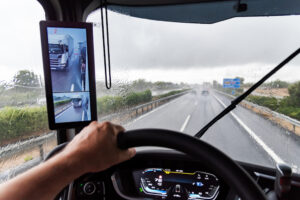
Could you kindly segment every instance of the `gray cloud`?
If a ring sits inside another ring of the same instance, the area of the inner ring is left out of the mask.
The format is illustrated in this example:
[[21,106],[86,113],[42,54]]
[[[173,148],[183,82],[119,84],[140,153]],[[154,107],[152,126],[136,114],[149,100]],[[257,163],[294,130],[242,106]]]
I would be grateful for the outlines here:
[[[192,74],[197,74],[194,79],[196,82],[201,74],[203,79],[216,77],[220,79],[224,76],[236,76],[239,71],[241,75],[253,76],[253,80],[278,63],[292,52],[299,47],[300,28],[298,24],[300,20],[300,16],[231,19],[220,23],[208,25],[161,22],[135,18],[109,12],[111,52],[113,75],[123,74],[126,70],[132,72],[125,77],[133,79],[146,77],[150,80],[158,77],[162,74],[172,75],[171,71],[178,71],[174,75],[186,73],[177,81],[182,81],[184,76],[190,78]],[[0,3],[0,13],[4,16],[0,20],[1,27],[0,38],[1,47],[0,52],[0,69],[6,73],[0,73],[0,80],[10,80],[17,71],[23,69],[29,69],[39,74],[43,74],[39,28],[39,21],[44,18],[44,11],[38,2],[27,1],[22,2],[6,1]],[[100,28],[94,28],[95,44],[95,55],[97,78],[103,76],[102,44]],[[297,57],[290,65],[296,66],[280,77],[292,80],[298,80],[300,57]],[[97,11],[89,16],[89,21],[100,22],[100,12]],[[242,70],[236,70],[236,67],[248,65],[253,67],[246,67]],[[154,73],[145,75],[143,69],[148,69],[146,73]],[[268,66],[260,70],[260,66]],[[11,13],[11,7],[16,8]],[[197,73],[192,70],[196,68]],[[171,69],[166,71],[160,69]],[[139,74],[138,78],[135,74]]]
[[[111,12],[109,12],[109,21],[111,49],[111,57],[114,68],[162,68],[169,67],[173,69],[179,69],[199,67],[215,67],[238,66],[251,64],[266,65],[275,65],[299,47],[299,43],[300,28],[298,25],[300,18],[299,16],[251,18],[237,18],[210,25],[174,23],[147,20],[130,17]],[[101,36],[100,28],[95,28],[95,41],[100,41],[96,46],[97,62],[102,63],[102,55],[100,38]],[[98,11],[89,16],[89,21],[100,22],[100,16]],[[300,62],[294,62],[297,66]]]

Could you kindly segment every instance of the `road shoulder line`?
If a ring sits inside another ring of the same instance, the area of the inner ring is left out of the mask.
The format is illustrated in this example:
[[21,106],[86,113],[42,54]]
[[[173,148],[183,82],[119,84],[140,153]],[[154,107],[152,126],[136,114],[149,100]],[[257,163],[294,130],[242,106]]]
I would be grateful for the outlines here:
[[72,83],[71,86],[70,91],[73,92],[74,92],[74,83]]
[[81,121],[84,121],[84,110],[82,110],[82,116],[81,119],[82,117]]
[[71,103],[68,107],[64,108],[61,112],[56,115],[55,114],[55,119],[59,118],[59,116],[60,118],[62,114],[72,106]]
[[[240,118],[231,111],[230,113],[232,116],[240,125],[254,140],[254,141],[262,147],[268,154],[276,163],[284,163],[284,161],[268,146],[252,131]],[[226,106],[219,98],[214,95],[213,95],[216,100],[225,108]]]

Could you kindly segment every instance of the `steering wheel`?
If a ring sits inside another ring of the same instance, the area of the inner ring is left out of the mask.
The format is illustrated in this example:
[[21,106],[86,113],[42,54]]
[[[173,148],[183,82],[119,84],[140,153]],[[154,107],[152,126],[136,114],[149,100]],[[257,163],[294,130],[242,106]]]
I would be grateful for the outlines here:
[[[197,138],[178,132],[169,130],[157,129],[140,129],[136,130],[132,130],[124,132],[118,134],[117,140],[118,148],[125,149],[133,147],[152,146],[164,147],[176,150],[184,153],[198,160],[205,161],[206,165],[210,167],[212,171],[216,172],[230,187],[232,187],[243,200],[267,200],[267,199],[264,193],[258,185],[244,169],[240,167],[237,163],[219,150],[211,145]],[[46,158],[46,160],[65,147],[67,143],[63,143],[52,150]]]
[[137,130],[132,130],[118,134],[118,148],[125,149],[132,147],[149,146],[156,146],[170,148],[184,153],[198,160],[203,161],[226,182],[230,186],[234,189],[243,200],[265,200],[267,199],[264,193],[258,185],[245,170],[240,167],[236,162],[220,151],[211,145],[197,138],[181,133],[169,130],[157,129],[141,129]]

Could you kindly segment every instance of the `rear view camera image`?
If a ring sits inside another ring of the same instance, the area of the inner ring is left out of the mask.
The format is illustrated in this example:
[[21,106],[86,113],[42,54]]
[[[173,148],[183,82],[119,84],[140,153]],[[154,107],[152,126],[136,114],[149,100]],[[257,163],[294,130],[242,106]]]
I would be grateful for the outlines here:
[[55,123],[89,121],[91,120],[90,101],[89,80],[88,73],[88,64],[87,39],[86,28],[47,27],[47,28],[49,59],[49,63],[51,74],[51,82],[53,95],[54,113]]
[[55,122],[55,123],[74,122],[83,121],[87,121],[91,120],[90,102],[89,93],[87,92],[75,92],[71,93],[55,93],[53,94]]
[[48,27],[47,30],[48,39],[49,59],[50,66],[51,70],[52,84],[52,92],[68,92],[89,91],[88,71],[87,52],[87,42],[86,29],[82,28],[72,28],[52,27]]

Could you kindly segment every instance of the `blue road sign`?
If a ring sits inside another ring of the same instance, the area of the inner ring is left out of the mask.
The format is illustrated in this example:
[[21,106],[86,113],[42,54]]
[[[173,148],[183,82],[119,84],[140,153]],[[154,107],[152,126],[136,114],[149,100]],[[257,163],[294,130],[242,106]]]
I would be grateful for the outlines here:
[[223,88],[240,88],[240,80],[239,78],[233,79],[224,78],[223,81]]

